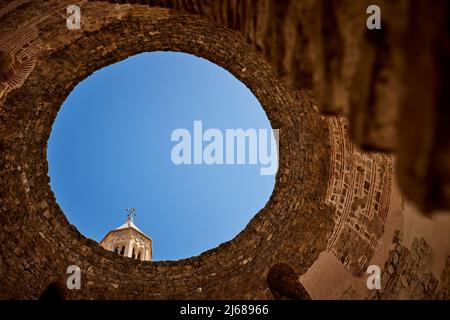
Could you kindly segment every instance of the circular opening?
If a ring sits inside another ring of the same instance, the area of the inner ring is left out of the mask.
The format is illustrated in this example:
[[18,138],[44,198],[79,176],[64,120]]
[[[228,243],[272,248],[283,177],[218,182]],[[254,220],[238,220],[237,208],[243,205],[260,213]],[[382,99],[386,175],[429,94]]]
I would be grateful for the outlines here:
[[[125,223],[127,219],[125,208],[136,208],[135,225],[152,239],[152,260],[175,260],[196,255],[236,236],[267,202],[274,188],[276,170],[270,170],[277,160],[273,154],[270,123],[263,109],[250,90],[227,71],[204,59],[187,54],[167,52],[154,52],[140,54],[99,70],[77,85],[62,106],[54,123],[48,145],[48,157],[51,186],[59,205],[73,224],[85,235],[99,242],[112,230]],[[239,144],[239,137],[244,138],[245,143]]]

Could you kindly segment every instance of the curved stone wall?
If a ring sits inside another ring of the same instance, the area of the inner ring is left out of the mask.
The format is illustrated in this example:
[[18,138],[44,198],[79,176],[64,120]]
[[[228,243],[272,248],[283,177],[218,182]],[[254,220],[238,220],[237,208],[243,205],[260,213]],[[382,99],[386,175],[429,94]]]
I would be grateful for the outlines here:
[[[329,149],[327,123],[313,110],[311,99],[306,93],[296,92],[284,87],[269,66],[239,35],[225,28],[210,24],[205,20],[165,9],[154,9],[140,6],[123,8],[91,3],[83,7],[87,31],[70,33],[63,24],[58,28],[55,23],[60,18],[58,11],[46,15],[38,11],[32,13],[42,18],[31,27],[27,25],[23,32],[32,31],[27,39],[33,39],[27,49],[34,45],[48,48],[37,57],[34,68],[28,76],[23,75],[23,84],[16,88],[12,86],[2,101],[2,118],[8,126],[2,127],[2,209],[2,259],[1,272],[5,281],[2,292],[2,297],[37,298],[50,283],[64,277],[67,266],[76,264],[82,269],[84,290],[69,292],[69,298],[271,298],[265,280],[268,270],[275,261],[287,261],[303,273],[313,263],[320,251],[326,249],[327,236],[333,225],[331,208],[325,204],[326,179],[318,179],[328,175]],[[197,257],[173,262],[150,263],[130,261],[102,249],[94,242],[83,237],[70,225],[57,205],[50,189],[47,173],[46,145],[54,119],[61,104],[76,84],[95,70],[140,52],[157,50],[183,51],[206,58],[226,68],[249,87],[262,104],[274,128],[280,129],[280,166],[274,193],[266,206],[235,239]],[[21,47],[10,50],[14,55]],[[326,143],[316,144],[317,138]],[[106,11],[105,19],[98,19]],[[21,33],[20,25],[14,32]]]
[[[82,270],[82,289],[65,292],[66,298],[97,299],[170,299],[179,298],[202,299],[273,299],[266,281],[271,266],[282,263],[292,266],[301,276],[300,280],[312,298],[321,298],[326,290],[318,281],[330,277],[329,285],[338,286],[340,281],[329,276],[337,270],[346,275],[345,288],[335,294],[339,297],[365,298],[369,293],[348,294],[360,282],[368,265],[376,261],[388,273],[389,252],[394,236],[394,229],[401,225],[394,218],[393,194],[397,194],[392,179],[392,160],[389,156],[361,152],[352,145],[348,137],[345,119],[321,116],[310,91],[291,89],[273,67],[242,34],[212,21],[182,10],[135,5],[122,5],[90,1],[78,1],[82,9],[82,30],[68,30],[65,23],[66,8],[72,1],[34,1],[22,0],[0,5],[0,51],[13,55],[14,61],[0,77],[0,209],[0,298],[38,298],[53,283],[65,283],[67,266],[77,264]],[[268,203],[236,238],[196,257],[177,261],[142,262],[124,258],[103,249],[95,242],[84,237],[67,220],[57,204],[49,185],[46,147],[52,124],[61,105],[72,89],[82,80],[98,69],[141,52],[158,50],[187,52],[207,59],[223,67],[248,86],[264,108],[273,127],[280,130],[280,165],[273,194]],[[438,252],[448,255],[448,245]],[[398,283],[400,277],[391,277],[391,283]],[[406,273],[405,269],[398,268],[398,274]],[[333,264],[336,268],[320,269]]]

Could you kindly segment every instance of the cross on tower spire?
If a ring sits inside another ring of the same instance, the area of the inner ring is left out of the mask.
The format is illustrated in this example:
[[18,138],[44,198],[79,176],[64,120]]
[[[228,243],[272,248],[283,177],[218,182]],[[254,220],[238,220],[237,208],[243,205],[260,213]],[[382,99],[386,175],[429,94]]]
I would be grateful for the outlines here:
[[128,218],[128,221],[133,221],[134,216],[135,218],[136,212],[136,208],[128,208],[125,210],[129,213],[127,214]]

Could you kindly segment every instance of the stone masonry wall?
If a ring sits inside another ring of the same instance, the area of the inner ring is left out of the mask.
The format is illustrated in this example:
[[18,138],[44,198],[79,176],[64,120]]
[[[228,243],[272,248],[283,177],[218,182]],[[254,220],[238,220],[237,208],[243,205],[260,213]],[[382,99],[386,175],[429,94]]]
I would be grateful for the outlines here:
[[[346,119],[320,115],[310,88],[314,81],[303,45],[312,45],[303,32],[312,17],[304,7],[313,6],[313,1],[258,2],[255,11],[249,6],[230,15],[219,5],[210,11],[195,1],[186,8],[176,7],[179,2],[161,1],[165,8],[91,1],[76,1],[82,9],[82,30],[68,30],[65,25],[66,7],[74,2],[65,0],[35,1],[22,0],[0,5],[0,51],[13,55],[14,61],[8,71],[0,76],[0,292],[0,298],[38,298],[50,283],[65,279],[67,266],[77,264],[82,270],[82,290],[67,292],[67,298],[96,299],[167,299],[179,298],[202,299],[273,299],[265,279],[271,267],[280,262],[293,266],[301,274],[309,272],[321,253],[330,252],[356,282],[380,247],[389,214],[393,172],[391,156],[360,151],[350,142]],[[261,103],[273,127],[280,130],[280,165],[273,194],[267,204],[234,239],[195,257],[177,261],[145,262],[124,258],[103,249],[95,242],[84,237],[70,224],[57,204],[49,184],[46,148],[52,124],[63,101],[78,83],[98,69],[144,51],[181,51],[205,58],[225,68],[249,88]],[[409,276],[408,297],[448,298],[448,263],[439,285],[428,276]],[[409,267],[396,267],[396,279],[401,279],[402,274],[427,274],[426,263],[411,273]],[[402,298],[397,289],[387,289],[378,295],[367,298]],[[291,25],[280,26],[281,21],[288,23],[298,21],[298,33],[291,38],[285,37]],[[408,256],[429,251],[419,238]],[[255,12],[263,14],[255,25],[248,22]],[[386,260],[385,275],[394,260],[394,254]],[[422,293],[418,288],[423,284],[431,287]],[[268,25],[264,32],[254,26]],[[292,12],[292,5],[302,10]],[[397,288],[401,280],[390,286]],[[300,64],[300,69],[289,67]]]

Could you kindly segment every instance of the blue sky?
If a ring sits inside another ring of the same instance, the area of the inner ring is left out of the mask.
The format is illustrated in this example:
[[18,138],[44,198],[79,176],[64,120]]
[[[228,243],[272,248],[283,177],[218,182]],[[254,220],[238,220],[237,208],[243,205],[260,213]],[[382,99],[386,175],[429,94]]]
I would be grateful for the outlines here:
[[233,238],[268,201],[273,190],[275,177],[260,175],[260,165],[175,165],[171,160],[171,151],[176,142],[171,141],[171,133],[178,128],[185,128],[192,132],[194,120],[202,120],[204,128],[232,129],[237,128],[271,128],[265,112],[251,91],[224,69],[204,59],[182,53],[154,52],[137,55],[98,71],[80,83],[65,101],[53,126],[48,147],[49,172],[52,189],[60,206],[72,224],[87,237],[100,241],[106,233],[124,223],[126,219],[126,208],[137,207],[136,225],[153,239],[153,260],[175,260],[197,255]]

